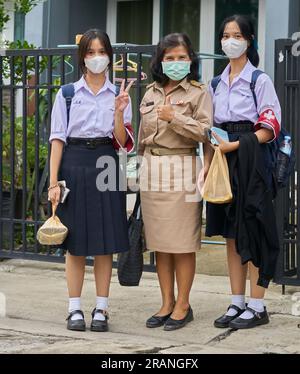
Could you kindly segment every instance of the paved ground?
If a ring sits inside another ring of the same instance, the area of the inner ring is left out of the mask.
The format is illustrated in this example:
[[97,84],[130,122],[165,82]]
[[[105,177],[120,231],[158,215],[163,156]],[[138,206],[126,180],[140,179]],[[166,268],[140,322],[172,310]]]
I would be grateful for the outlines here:
[[[212,325],[212,321],[224,311],[229,301],[228,277],[217,276],[197,275],[192,293],[192,304],[196,320],[189,324],[185,329],[174,332],[165,332],[161,329],[151,330],[145,328],[145,320],[158,309],[160,297],[158,285],[155,274],[144,274],[140,287],[130,289],[119,286],[115,271],[112,282],[110,308],[110,332],[102,334],[89,332],[76,333],[66,330],[65,326],[67,293],[62,265],[38,262],[9,260],[0,262],[0,291],[6,295],[7,313],[6,318],[0,318],[0,353],[300,353],[300,330],[298,326],[300,319],[291,315],[291,294],[300,289],[288,288],[288,295],[282,296],[280,286],[271,286],[267,296],[267,303],[271,316],[271,323],[266,326],[248,331],[217,330]],[[94,284],[91,268],[88,268],[83,295],[83,308],[89,324],[90,312],[94,306]]]

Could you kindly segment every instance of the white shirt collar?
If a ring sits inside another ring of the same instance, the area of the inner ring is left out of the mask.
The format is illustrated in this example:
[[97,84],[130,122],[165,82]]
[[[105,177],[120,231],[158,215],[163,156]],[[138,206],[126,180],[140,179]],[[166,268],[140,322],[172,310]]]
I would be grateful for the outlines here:
[[[250,60],[248,60],[245,66],[239,75],[235,79],[235,81],[242,79],[250,83],[251,83],[252,77],[252,73],[257,69],[251,64]],[[224,81],[227,85],[229,84],[230,64],[228,64],[221,76],[222,81]]]
[[[84,88],[85,89],[91,93],[93,93],[92,92],[87,83],[83,75],[78,81],[74,83],[75,92],[79,91],[79,90]],[[116,86],[110,82],[109,78],[107,77],[106,76],[106,80],[102,88],[101,88],[97,94],[97,95],[104,91],[109,90],[115,94],[116,94]]]

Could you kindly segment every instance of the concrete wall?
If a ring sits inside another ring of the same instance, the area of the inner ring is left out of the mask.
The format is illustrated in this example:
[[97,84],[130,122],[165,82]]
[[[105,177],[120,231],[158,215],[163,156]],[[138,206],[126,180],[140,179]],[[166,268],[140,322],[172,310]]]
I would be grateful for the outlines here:
[[42,45],[42,41],[43,19],[43,11],[44,7],[42,3],[38,5],[37,5],[31,12],[26,15],[25,22],[25,38],[28,42],[33,44],[37,47],[41,47]]
[[70,8],[70,21],[69,30],[70,40],[74,42],[76,34],[81,34],[91,28],[98,28],[106,31],[107,0],[71,0],[72,4]]
[[75,35],[85,32],[87,29],[95,27],[106,30],[106,16],[107,0],[49,0],[44,3],[43,38],[43,46],[46,47],[52,48],[62,44],[75,44]]
[[[108,0],[49,0],[35,8],[26,16],[25,37],[28,41],[33,43],[38,46],[47,47],[56,47],[60,44],[74,44],[75,36],[78,33],[82,33],[92,27],[96,27],[106,29],[107,2]],[[264,11],[260,15],[260,28],[261,30],[259,44],[262,61],[262,67],[272,78],[274,75],[274,45],[276,39],[290,37],[293,32],[300,31],[300,0],[260,0],[260,9]],[[8,27],[7,33],[8,39],[13,39],[11,33],[14,27]],[[203,3],[213,3],[213,1],[203,1]],[[203,28],[201,34],[204,35]],[[202,40],[206,37],[202,36]]]
[[69,14],[70,0],[49,0],[44,3],[43,29],[43,47],[48,48],[55,47],[59,44],[70,44],[69,31]]
[[5,24],[5,28],[1,34],[0,32],[0,43],[4,42],[6,40],[13,41],[14,39],[14,15],[13,8],[10,3],[5,2],[4,5],[4,6],[9,12],[10,19],[6,25]]
[[300,32],[300,0],[290,0],[290,13],[289,32],[289,36],[296,32]]
[[275,40],[289,37],[289,13],[290,0],[265,0],[265,28],[266,32],[265,55],[265,71],[274,79],[274,60]]

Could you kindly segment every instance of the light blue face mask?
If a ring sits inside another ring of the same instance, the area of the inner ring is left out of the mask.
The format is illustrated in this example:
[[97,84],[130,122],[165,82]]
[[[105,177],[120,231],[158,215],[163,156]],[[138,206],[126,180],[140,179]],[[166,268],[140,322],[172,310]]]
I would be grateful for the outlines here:
[[175,81],[179,81],[183,79],[190,73],[191,61],[169,61],[167,62],[162,62],[163,73],[170,79]]

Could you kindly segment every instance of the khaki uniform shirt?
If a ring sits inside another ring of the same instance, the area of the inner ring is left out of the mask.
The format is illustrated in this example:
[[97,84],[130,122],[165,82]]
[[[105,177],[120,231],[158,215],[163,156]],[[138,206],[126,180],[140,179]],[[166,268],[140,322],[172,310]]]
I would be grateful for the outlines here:
[[175,113],[174,119],[170,122],[165,121],[158,119],[157,107],[161,105],[164,105],[166,101],[166,95],[162,86],[156,82],[148,86],[146,93],[140,105],[141,119],[139,134],[138,154],[143,155],[146,146],[161,147],[171,149],[177,148],[184,149],[197,148],[199,142],[205,142],[207,139],[207,131],[212,125],[213,112],[211,97],[205,85],[194,81],[189,81],[185,78],[169,93]]

